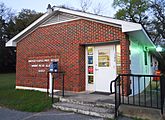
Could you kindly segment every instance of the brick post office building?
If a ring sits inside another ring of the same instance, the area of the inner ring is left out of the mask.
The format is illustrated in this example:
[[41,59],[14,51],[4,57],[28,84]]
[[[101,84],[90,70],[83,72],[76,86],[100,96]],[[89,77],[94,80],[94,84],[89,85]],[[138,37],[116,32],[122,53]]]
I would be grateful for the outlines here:
[[[78,92],[83,91],[94,91],[109,92],[109,83],[116,78],[119,73],[130,74],[128,73],[147,74],[151,74],[151,62],[154,62],[151,55],[150,50],[155,47],[148,36],[145,31],[140,24],[114,19],[107,17],[92,14],[68,9],[57,7],[51,7],[53,8],[48,8],[48,10],[45,14],[6,43],[6,46],[16,46],[17,57],[16,72],[16,89],[24,89],[46,91],[47,81],[47,71],[49,70],[49,66],[52,61],[58,61],[59,66],[59,70],[65,72],[65,90]],[[55,83],[55,89],[60,91],[61,87],[61,83],[58,79]],[[124,90],[127,95],[130,88],[126,87]],[[125,80],[125,84],[130,84],[129,80]]]

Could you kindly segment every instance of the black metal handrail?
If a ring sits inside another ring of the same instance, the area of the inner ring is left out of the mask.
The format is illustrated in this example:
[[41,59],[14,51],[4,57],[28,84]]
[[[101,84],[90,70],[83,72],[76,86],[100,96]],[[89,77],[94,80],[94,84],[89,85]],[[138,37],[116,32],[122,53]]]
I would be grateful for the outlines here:
[[113,94],[116,92],[114,91],[113,93],[112,88],[113,83],[117,82],[116,81],[116,78],[114,81],[113,79],[110,83],[110,93]]
[[[165,77],[157,75],[146,75],[128,74],[121,74],[117,76],[116,79],[111,81],[110,86],[110,92],[113,94],[115,94],[115,117],[119,116],[118,115],[118,109],[121,103],[122,104],[131,105],[144,107],[148,107],[152,108],[161,109],[161,113],[163,114],[163,108],[165,95],[164,90],[165,92]],[[125,96],[125,87],[129,88],[131,85],[131,90],[130,95]],[[127,82],[130,81],[130,86],[124,86],[129,84],[125,84],[125,79]],[[112,91],[112,88],[114,84],[114,87],[115,91]]]
[[159,75],[151,75],[139,74],[120,74],[116,77],[121,76],[130,76],[141,77],[145,76],[146,77],[162,77]]

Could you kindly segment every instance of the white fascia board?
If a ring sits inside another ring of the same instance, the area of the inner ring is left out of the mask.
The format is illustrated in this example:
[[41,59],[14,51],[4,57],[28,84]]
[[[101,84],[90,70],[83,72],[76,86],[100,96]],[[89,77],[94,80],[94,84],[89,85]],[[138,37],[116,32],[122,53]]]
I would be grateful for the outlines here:
[[149,37],[144,29],[142,29],[143,32],[148,40],[151,44],[152,46],[156,48],[156,46],[155,45]]
[[62,8],[54,7],[54,11],[58,11],[71,14],[83,17],[92,19],[101,21],[111,23],[118,25],[120,25],[122,28],[122,32],[129,32],[133,31],[142,30],[142,26],[141,25],[137,23],[129,22],[121,20],[114,19],[109,17],[101,16],[88,13],[76,11]]
[[20,37],[29,30],[31,29],[41,21],[45,19],[49,14],[50,13],[45,13],[45,14],[41,16],[41,17],[31,24],[26,28],[15,36],[6,43],[6,47],[12,46],[16,46],[17,39]]
[[10,40],[4,45],[7,47],[16,47],[16,42],[14,42]]
[[143,29],[141,25],[142,24],[128,22],[122,21],[121,25],[122,23],[122,32],[129,32],[138,31]]

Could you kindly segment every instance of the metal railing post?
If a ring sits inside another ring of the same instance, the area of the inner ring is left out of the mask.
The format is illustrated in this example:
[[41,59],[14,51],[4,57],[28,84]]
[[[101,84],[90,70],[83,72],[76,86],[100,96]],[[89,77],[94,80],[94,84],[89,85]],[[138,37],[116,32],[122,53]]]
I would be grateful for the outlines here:
[[52,72],[52,105],[54,101],[53,98],[54,94],[54,90],[53,92],[54,89],[54,82],[55,74],[54,76]]
[[163,116],[163,108],[164,104],[165,92],[164,94],[165,87],[164,89],[165,85],[165,80],[164,82],[165,78],[164,80],[165,77],[163,76],[161,76],[160,79],[160,93],[161,99],[160,97],[161,101],[161,113]]
[[[120,89],[121,87],[120,84],[121,86],[120,81],[120,74],[119,77],[118,83],[119,87],[119,94],[118,92],[119,96],[119,105],[121,104],[121,90]],[[119,107],[119,106],[118,106],[118,107]]]
[[62,95],[64,98],[64,73],[62,73],[62,80],[63,86],[62,91]]
[[115,119],[117,116],[118,107],[117,102],[117,85],[115,81]]
[[49,72],[47,72],[47,94],[49,94]]

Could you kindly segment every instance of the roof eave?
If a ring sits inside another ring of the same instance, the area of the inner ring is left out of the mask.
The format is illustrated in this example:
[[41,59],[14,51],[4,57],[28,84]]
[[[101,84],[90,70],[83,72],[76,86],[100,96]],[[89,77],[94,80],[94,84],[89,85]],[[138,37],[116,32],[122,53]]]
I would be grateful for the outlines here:
[[154,44],[144,29],[143,27],[142,30],[146,37],[152,45],[156,48],[155,44]]
[[16,47],[16,42],[10,40],[4,45],[7,47]]
[[72,10],[56,7],[54,7],[54,11],[51,13],[46,13],[30,25],[18,34],[15,36],[10,40],[6,43],[7,48],[9,46],[16,46],[17,42],[19,42],[24,35],[29,33],[30,31],[36,29],[34,28],[38,27],[38,25],[51,16],[55,13],[58,12],[62,12],[75,15],[82,17],[96,20],[109,23],[118,25],[122,27],[122,32],[130,32],[134,31],[143,30],[141,31],[145,33],[143,34],[146,34],[141,25],[137,23],[128,22],[124,21],[111,18],[103,16],[95,15],[96,14],[91,14],[83,12],[79,12],[79,11]]

